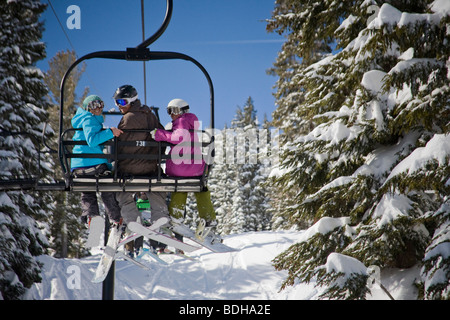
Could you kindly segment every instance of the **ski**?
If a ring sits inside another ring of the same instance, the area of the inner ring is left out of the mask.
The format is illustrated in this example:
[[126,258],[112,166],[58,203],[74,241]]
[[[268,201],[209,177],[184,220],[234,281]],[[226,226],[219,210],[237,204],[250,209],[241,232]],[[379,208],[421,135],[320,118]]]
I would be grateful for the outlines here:
[[148,255],[155,260],[160,263],[166,265],[168,265],[168,263],[162,259],[155,253],[150,249],[148,248],[142,248],[142,251],[137,257],[138,260],[142,258],[144,255]]
[[[112,263],[116,257],[117,251],[118,248],[135,239],[141,236],[135,234],[128,236],[124,239],[120,241],[121,236],[123,232],[122,229],[122,225],[112,228],[112,229],[108,238],[108,242],[105,248],[99,264],[92,282],[97,283],[103,282],[107,275]],[[149,228],[159,229],[160,227],[168,222],[168,218],[161,218],[156,221]]]
[[96,270],[94,278],[93,277],[92,282],[96,283],[100,283],[104,281],[115,258],[116,252],[122,233],[122,226],[120,225],[112,228],[108,237],[108,241]]
[[151,268],[150,268],[144,264],[130,257],[124,253],[122,252],[117,252],[115,256],[115,259],[119,258],[123,258],[123,259],[128,261],[142,268],[147,270],[151,270]]
[[199,247],[185,243],[169,236],[163,233],[158,232],[145,227],[140,224],[135,222],[128,223],[128,228],[132,231],[150,239],[154,240],[184,251],[187,252],[191,252],[200,249]]
[[132,241],[133,241],[138,238],[142,236],[135,233],[132,233],[124,238],[120,241],[117,248],[119,248]]
[[[136,233],[132,233],[130,234],[129,234],[125,237],[119,242],[118,247],[119,248],[132,241],[140,237],[142,237],[142,235]],[[159,229],[160,227],[168,222],[168,219],[166,218],[161,218],[156,221],[151,225],[148,228],[148,229],[155,230]]]
[[192,261],[196,261],[198,260],[194,258],[186,255],[186,254],[179,252],[170,250],[170,249],[165,248],[163,251],[158,253],[158,255],[172,255],[180,257],[184,259],[186,259]]
[[93,216],[89,224],[89,232],[87,240],[85,246],[88,248],[99,246],[99,242],[101,238],[101,236],[104,231],[105,223],[105,219],[101,216]]
[[184,237],[189,239],[194,242],[208,249],[213,252],[217,253],[221,253],[239,251],[236,249],[228,246],[220,242],[212,242],[213,239],[207,235],[203,238],[196,237],[196,233],[190,229],[190,228],[183,224],[174,223],[172,227],[172,231]]

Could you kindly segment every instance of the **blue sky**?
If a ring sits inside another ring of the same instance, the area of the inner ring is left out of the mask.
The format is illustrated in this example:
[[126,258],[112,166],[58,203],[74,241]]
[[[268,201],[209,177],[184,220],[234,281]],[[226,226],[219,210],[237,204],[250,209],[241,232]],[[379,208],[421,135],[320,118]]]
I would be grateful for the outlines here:
[[[238,105],[242,107],[249,96],[253,98],[258,117],[262,121],[265,113],[270,119],[276,103],[272,94],[276,78],[265,73],[271,67],[284,40],[282,36],[266,32],[266,19],[270,19],[275,0],[175,0],[171,22],[163,35],[149,47],[152,51],[173,51],[186,54],[197,60],[205,67],[212,79],[215,91],[215,127],[221,129],[233,119]],[[47,45],[47,59],[51,58],[59,51],[74,48],[79,57],[95,51],[112,50],[124,50],[128,47],[134,47],[142,42],[140,0],[50,0],[71,43],[67,39],[50,6],[42,16],[46,30],[43,35],[43,40]],[[171,121],[164,109],[169,101],[174,98],[181,98],[189,102],[191,109],[203,122],[204,127],[209,126],[209,88],[206,80],[200,70],[191,62],[179,60],[146,62],[147,94],[147,105],[159,107],[162,125]],[[87,60],[87,68],[80,83],[79,94],[86,85],[90,88],[90,93],[100,95],[105,101],[107,110],[114,107],[112,96],[116,88],[124,84],[130,84],[136,87],[143,102],[144,98],[143,63],[101,59]],[[153,34],[160,26],[164,18],[166,0],[145,0],[145,34],[146,38]],[[80,29],[68,29],[67,20],[72,16],[72,12],[67,13],[67,8],[74,3],[80,8]],[[45,59],[37,65],[45,72],[48,68],[48,64]],[[107,119],[107,125],[115,125],[121,118]]]

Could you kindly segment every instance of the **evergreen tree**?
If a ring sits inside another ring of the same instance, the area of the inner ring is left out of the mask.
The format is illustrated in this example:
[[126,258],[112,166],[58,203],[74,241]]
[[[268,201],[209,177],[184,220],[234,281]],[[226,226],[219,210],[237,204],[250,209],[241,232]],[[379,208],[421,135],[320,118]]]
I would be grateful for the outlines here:
[[[448,78],[449,40],[447,28],[450,12],[441,1],[396,1],[385,3],[370,1],[324,1],[319,5],[304,1],[287,1],[279,0],[274,12],[273,23],[279,22],[302,45],[305,56],[314,50],[314,44],[336,42],[339,51],[307,66],[302,72],[280,81],[295,82],[302,91],[303,100],[298,103],[293,112],[303,121],[314,123],[311,132],[297,131],[285,145],[277,182],[282,191],[290,192],[290,185],[299,186],[291,205],[284,208],[284,215],[289,217],[291,225],[302,226],[307,220],[315,223],[306,233],[305,238],[274,259],[275,268],[288,270],[290,274],[282,286],[293,285],[296,280],[309,281],[316,277],[318,285],[326,286],[323,297],[361,299],[369,292],[364,282],[368,275],[360,266],[360,262],[367,266],[407,268],[417,264],[422,265],[422,279],[425,298],[449,298],[450,260],[448,253],[449,207],[448,203],[450,166]],[[355,272],[348,274],[336,267],[344,262],[353,264]]]
[[232,122],[232,128],[224,131],[225,159],[225,164],[220,164],[213,172],[213,180],[219,183],[221,187],[215,186],[215,190],[220,194],[214,197],[218,210],[219,222],[219,230],[225,234],[264,230],[270,229],[270,216],[268,208],[268,197],[265,184],[267,173],[263,168],[263,164],[258,156],[259,150],[259,126],[253,101],[250,96],[242,109],[238,107],[235,117]]
[[[307,90],[301,82],[301,76],[306,68],[313,63],[318,61],[331,52],[330,44],[333,42],[333,38],[327,30],[315,30],[319,28],[314,24],[314,19],[310,19],[308,15],[299,14],[306,11],[313,17],[320,16],[328,21],[339,18],[335,6],[329,8],[330,13],[324,16],[321,12],[325,9],[325,2],[312,2],[292,0],[280,0],[275,2],[275,7],[271,18],[267,22],[267,31],[276,32],[280,35],[284,34],[286,38],[272,68],[268,70],[268,74],[277,76],[275,97],[277,108],[272,114],[272,125],[281,130],[280,143],[284,144],[293,140],[300,134],[308,133],[314,126],[313,117],[307,117],[298,106],[304,102]],[[272,198],[274,200],[271,206],[274,210],[273,215],[273,228],[276,229],[293,227],[292,217],[295,215],[297,203],[295,197],[300,191],[300,187],[294,184],[290,184],[286,179],[271,182],[281,187],[273,189]]]
[[[50,246],[54,251],[54,255],[58,257],[80,257],[89,253],[83,246],[83,237],[86,233],[86,229],[81,223],[79,219],[81,214],[80,201],[80,193],[66,192],[53,192],[53,196],[55,200],[55,206],[50,223]],[[45,83],[50,91],[47,97],[50,103],[49,116],[49,123],[54,131],[58,131],[59,125],[60,93],[60,84],[63,76],[70,66],[76,59],[76,55],[74,51],[59,51],[49,62],[49,68],[45,74]],[[82,98],[77,101],[75,90],[83,72],[85,71],[85,65],[83,64],[72,71],[67,79],[65,84],[64,103],[64,115],[63,124],[64,128],[71,128],[71,118],[75,114],[77,105],[80,105],[88,93],[88,88],[85,88]],[[52,160],[55,165],[53,173],[55,179],[60,180],[64,178],[57,154],[53,154]]]
[[[307,92],[300,80],[306,67],[328,55],[332,50],[331,46],[334,42],[334,37],[328,25],[338,26],[340,18],[351,9],[339,2],[321,1],[316,2],[292,0],[277,0],[271,19],[267,22],[267,31],[286,35],[286,40],[272,68],[267,72],[278,77],[276,84],[277,91],[275,95],[277,108],[272,115],[272,124],[283,131],[283,142],[293,140],[300,132],[304,133],[309,131],[313,125],[311,118],[304,116],[298,106],[303,103]],[[324,25],[319,25],[316,21],[321,21]],[[305,15],[299,14],[306,11]]]
[[232,196],[237,187],[236,176],[236,170],[234,170],[233,164],[227,164],[225,157],[226,136],[227,129],[226,125],[223,130],[216,130],[215,135],[215,156],[213,168],[209,180],[209,187],[211,190],[211,196],[214,207],[216,211],[216,215],[218,222],[217,231],[221,234],[230,234],[233,227],[233,225],[227,218],[231,216],[232,204]]
[[249,140],[253,137],[255,143],[257,122],[256,111],[253,104],[253,100],[249,96],[243,108],[238,107],[234,118],[231,123],[235,145],[233,149],[235,153],[235,167],[237,188],[235,190],[232,201],[232,221],[230,224],[233,226],[232,233],[238,233],[242,232],[255,231],[255,223],[256,217],[251,206],[252,190],[254,187],[254,178],[256,174],[257,164],[250,163],[249,157],[252,150],[250,147],[252,142]]
[[272,182],[271,176],[273,168],[278,166],[279,140],[279,130],[273,129],[271,122],[269,122],[265,114],[261,129],[262,127],[259,138],[258,160],[260,164],[257,171],[258,180],[256,193],[257,191],[261,196],[259,197],[265,199],[261,205],[261,209],[264,213],[260,218],[264,222],[259,230],[275,230],[278,226],[273,222],[276,222],[275,215],[278,210],[280,209],[271,205],[278,203],[273,199],[278,195],[278,191]]
[[[40,41],[43,28],[42,23],[37,20],[46,6],[35,0],[12,1],[1,0],[0,5],[0,123],[0,175],[2,180],[20,179],[39,176],[42,180],[48,180],[50,170],[46,164],[51,162],[41,153],[40,158],[40,168],[38,164],[39,143],[36,137],[40,136],[47,117],[45,96],[47,92],[43,82],[43,74],[35,65],[37,61],[45,57],[45,44]],[[46,251],[46,240],[37,224],[38,219],[44,226],[47,214],[51,207],[51,200],[48,193],[14,191],[0,192],[0,297],[7,299],[19,299],[32,284],[41,280],[40,275],[41,265],[35,257],[42,254]]]

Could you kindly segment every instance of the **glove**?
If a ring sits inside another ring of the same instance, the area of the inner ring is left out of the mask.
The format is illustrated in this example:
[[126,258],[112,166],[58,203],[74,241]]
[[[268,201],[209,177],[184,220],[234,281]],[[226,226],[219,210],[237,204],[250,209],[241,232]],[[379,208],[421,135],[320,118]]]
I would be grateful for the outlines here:
[[155,129],[150,132],[150,133],[153,140],[155,140],[155,136],[157,129]]

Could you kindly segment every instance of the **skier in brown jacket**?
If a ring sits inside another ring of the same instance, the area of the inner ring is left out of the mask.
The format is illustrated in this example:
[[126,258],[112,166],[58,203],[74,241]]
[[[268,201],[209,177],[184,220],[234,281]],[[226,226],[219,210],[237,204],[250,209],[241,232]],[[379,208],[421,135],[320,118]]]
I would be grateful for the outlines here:
[[[150,131],[158,128],[163,129],[157,118],[148,106],[142,105],[139,99],[137,99],[137,91],[135,96],[136,100],[130,102],[125,98],[119,99],[115,99],[118,106],[123,116],[118,126],[121,130],[126,129],[146,129],[146,132],[124,132],[119,141],[154,141],[151,136]],[[153,175],[157,174],[157,165],[156,160],[152,160],[133,158],[119,160],[118,166],[119,175]],[[158,155],[158,147],[130,146],[123,146],[118,149],[119,153],[136,154],[151,154]],[[127,92],[132,89],[124,90],[129,87],[134,88],[130,86],[121,86],[115,96],[125,96],[123,92]],[[122,107],[117,101],[128,103]]]
[[[122,119],[119,123],[118,128],[124,131],[119,138],[120,141],[153,141],[150,131],[158,128],[163,129],[163,127],[149,107],[140,103],[136,89],[130,85],[123,85],[117,89],[113,97],[117,106],[123,115]],[[135,158],[118,160],[118,176],[153,175],[157,175],[157,164],[156,160],[151,160]],[[119,192],[116,196],[118,202],[121,209],[121,213],[125,223],[141,219],[141,214],[137,208],[132,192]],[[167,193],[163,192],[146,192],[148,198],[152,209],[151,221],[153,222],[163,217],[170,218],[166,201]],[[158,147],[134,146],[123,146],[118,149],[119,153],[136,154],[158,154]],[[130,129],[146,129],[146,132],[126,132]]]

